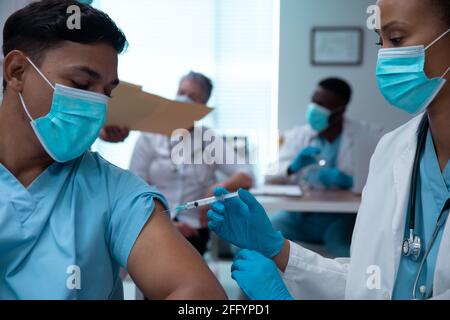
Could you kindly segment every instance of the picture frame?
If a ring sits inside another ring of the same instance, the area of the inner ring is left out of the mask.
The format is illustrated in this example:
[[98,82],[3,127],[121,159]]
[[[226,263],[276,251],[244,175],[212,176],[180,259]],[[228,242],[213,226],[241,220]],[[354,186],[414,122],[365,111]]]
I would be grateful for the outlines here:
[[311,36],[311,64],[314,66],[360,66],[363,62],[364,29],[360,27],[353,27],[316,27],[312,29]]

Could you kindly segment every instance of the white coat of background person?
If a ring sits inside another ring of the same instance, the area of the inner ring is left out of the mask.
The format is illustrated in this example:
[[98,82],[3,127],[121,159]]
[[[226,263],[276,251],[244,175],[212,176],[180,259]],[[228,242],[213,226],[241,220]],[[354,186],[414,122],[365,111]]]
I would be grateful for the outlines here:
[[[341,141],[336,164],[337,168],[354,178],[354,184],[352,191],[358,194],[361,193],[367,179],[370,158],[383,133],[383,129],[376,125],[366,122],[353,120],[345,117],[344,121]],[[278,169],[276,173],[265,177],[266,183],[273,184],[294,184],[299,182],[300,175],[294,175],[288,176],[287,172],[289,166],[300,151],[305,148],[311,145],[311,142],[318,136],[318,132],[312,129],[310,125],[305,125],[300,127],[294,128],[286,132],[283,137],[283,144],[280,150]]]
[[[252,196],[240,191],[241,201],[236,199],[220,202],[209,211],[210,228],[224,238],[252,252],[243,254],[233,267],[233,276],[250,298],[345,299],[450,299],[450,224],[448,218],[450,199],[450,129],[448,125],[450,90],[447,80],[450,63],[450,8],[447,0],[378,0],[382,15],[380,35],[383,48],[379,53],[377,77],[381,92],[392,105],[404,111],[418,116],[381,139],[371,160],[367,184],[363,191],[361,204],[352,240],[351,259],[327,259],[296,244],[285,240],[273,230],[263,209]],[[411,229],[411,206],[420,212],[420,220],[416,219],[416,224],[423,224],[431,216],[438,215],[437,219],[427,226],[433,235],[423,242],[420,251],[415,250],[415,237],[421,230]],[[440,182],[438,191],[421,187],[429,182],[425,174],[432,169]],[[232,232],[241,226],[257,225],[257,230],[251,230],[237,237],[232,237]],[[431,200],[432,207],[422,207],[421,201]],[[432,166],[424,165],[429,157],[433,158]],[[412,184],[413,176],[419,178],[420,184]],[[417,185],[419,193],[412,193],[412,185]],[[417,198],[421,200],[417,206],[411,204]],[[272,288],[276,288],[277,294],[271,295]],[[425,141],[422,150],[418,141]],[[406,260],[412,267],[404,268]],[[253,267],[251,272],[247,272],[249,264]],[[264,265],[263,272],[257,266]],[[280,278],[278,269],[284,272]],[[414,173],[414,163],[418,170]],[[218,189],[217,194],[225,192]]]

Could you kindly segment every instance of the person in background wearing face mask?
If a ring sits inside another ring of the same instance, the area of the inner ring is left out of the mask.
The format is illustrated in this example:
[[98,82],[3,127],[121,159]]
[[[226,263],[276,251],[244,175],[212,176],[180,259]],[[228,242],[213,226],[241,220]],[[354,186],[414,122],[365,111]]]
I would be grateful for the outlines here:
[[[119,273],[120,266],[127,270],[141,291],[153,299],[225,299],[225,293],[203,260],[177,232],[165,213],[167,202],[163,195],[130,172],[119,169],[88,149],[98,136],[106,118],[109,96],[119,82],[117,75],[118,54],[123,51],[127,43],[125,35],[105,13],[73,0],[44,0],[35,2],[9,16],[4,28],[4,96],[0,112],[0,299],[67,300],[92,300],[123,299],[123,288]],[[67,8],[75,5],[80,7],[82,30],[68,30],[67,25]],[[190,271],[189,277],[182,276],[186,269]]]
[[[171,137],[157,134],[145,133],[138,139],[129,169],[149,184],[157,187],[167,197],[171,208],[190,201],[212,196],[214,187],[221,186],[235,191],[241,188],[249,189],[254,181],[251,165],[239,164],[186,164],[176,165],[172,160],[171,155],[176,143],[171,143]],[[182,213],[175,218],[174,224],[179,231],[202,255],[206,252],[209,239],[209,231],[207,227],[207,216],[208,207],[197,210],[193,210]],[[181,102],[193,102],[206,105],[212,93],[213,87],[212,81],[201,73],[191,72],[181,79],[176,99]],[[195,127],[191,131],[192,138],[196,136],[201,137],[207,128]],[[221,173],[226,180],[217,182],[217,173]],[[193,153],[196,145],[192,142],[191,148]],[[200,152],[204,150],[206,146],[203,142]]]
[[[381,12],[380,44],[376,74],[380,91],[393,107],[417,116],[381,139],[371,160],[370,169],[354,231],[350,258],[328,259],[284,239],[282,235],[274,230],[263,208],[252,195],[243,190],[239,192],[240,197],[215,204],[209,212],[209,227],[223,238],[246,250],[242,250],[232,268],[233,277],[251,299],[390,299],[401,300],[450,299],[450,180],[450,86],[448,82],[450,67],[450,2],[446,0],[377,0]],[[226,190],[216,190],[215,194],[220,197]]]
[[[313,95],[312,100],[307,109],[307,115],[308,125],[292,129],[284,137],[284,142],[280,151],[278,174],[266,176],[266,183],[298,184],[304,179],[312,188],[341,189],[351,189],[359,194],[362,190],[353,188],[355,175],[363,173],[355,170],[357,161],[366,161],[365,166],[369,166],[368,160],[369,156],[362,157],[358,146],[365,145],[365,152],[372,154],[381,135],[381,130],[372,124],[350,120],[345,117],[345,112],[351,99],[352,89],[346,81],[335,78],[329,78],[321,81]],[[275,229],[281,230],[288,239],[307,243],[324,245],[328,253],[333,256],[349,256],[350,243],[355,219],[354,215],[344,214],[280,212],[271,218]],[[319,159],[327,161],[325,167],[320,168],[316,166]],[[357,179],[365,181],[366,177],[355,177]]]

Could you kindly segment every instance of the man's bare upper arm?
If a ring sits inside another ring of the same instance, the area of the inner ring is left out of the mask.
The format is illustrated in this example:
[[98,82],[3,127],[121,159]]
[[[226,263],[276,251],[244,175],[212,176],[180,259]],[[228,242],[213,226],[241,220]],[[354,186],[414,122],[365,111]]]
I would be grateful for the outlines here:
[[227,299],[223,289],[202,258],[188,242],[176,231],[166,213],[164,207],[157,201],[154,211],[138,238],[130,254],[128,262],[128,271],[137,285],[146,296],[152,299]]

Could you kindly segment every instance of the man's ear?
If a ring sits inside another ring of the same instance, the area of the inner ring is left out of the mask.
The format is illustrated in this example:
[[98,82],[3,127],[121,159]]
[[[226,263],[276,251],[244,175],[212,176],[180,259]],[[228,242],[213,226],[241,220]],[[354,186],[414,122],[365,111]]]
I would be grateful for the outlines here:
[[23,92],[25,70],[30,65],[26,58],[24,54],[20,51],[14,50],[7,55],[4,60],[4,81],[6,81],[8,88],[13,90],[17,92]]

